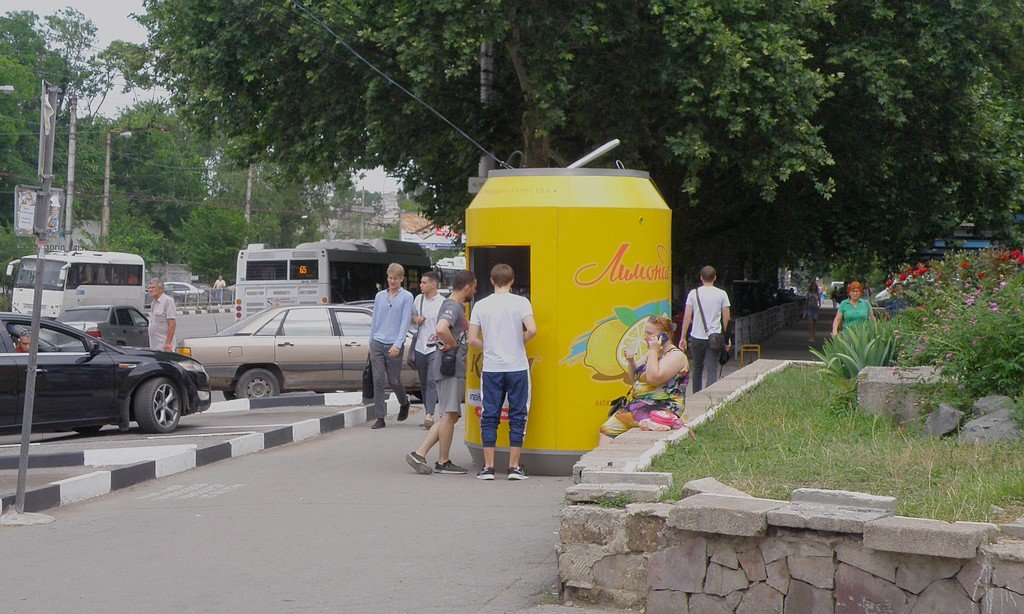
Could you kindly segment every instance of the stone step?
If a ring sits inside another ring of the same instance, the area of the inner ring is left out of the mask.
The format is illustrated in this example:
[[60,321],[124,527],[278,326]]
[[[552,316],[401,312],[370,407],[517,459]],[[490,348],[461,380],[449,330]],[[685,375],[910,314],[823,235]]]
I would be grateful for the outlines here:
[[650,484],[612,483],[592,484],[582,483],[573,485],[566,489],[565,500],[570,503],[598,502],[619,497],[626,497],[632,502],[658,502],[668,487],[662,484],[656,485]]
[[672,473],[648,472],[635,472],[592,470],[587,469],[582,472],[581,476],[583,484],[635,484],[672,486]]

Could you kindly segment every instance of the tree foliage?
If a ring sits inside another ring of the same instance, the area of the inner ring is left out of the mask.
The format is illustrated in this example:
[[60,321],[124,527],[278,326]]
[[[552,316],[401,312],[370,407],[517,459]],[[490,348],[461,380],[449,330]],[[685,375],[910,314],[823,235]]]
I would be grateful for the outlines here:
[[[823,263],[835,258],[892,261],[967,221],[1001,228],[1020,204],[1020,89],[1022,0],[920,1],[649,0],[642,2],[583,2],[342,0],[266,3],[253,0],[146,0],[146,23],[160,78],[174,93],[174,102],[189,126],[233,139],[238,160],[266,159],[295,176],[331,179],[379,165],[403,179],[436,222],[460,224],[469,198],[464,188],[481,152],[427,110],[365,67],[335,38],[297,9],[302,4],[345,42],[503,159],[520,150],[525,166],[563,165],[611,137],[624,140],[616,155],[628,166],[649,170],[674,212],[674,252],[687,277],[700,263],[715,262],[725,280],[799,261]],[[488,105],[480,103],[480,52],[486,42],[494,52],[494,95]]]

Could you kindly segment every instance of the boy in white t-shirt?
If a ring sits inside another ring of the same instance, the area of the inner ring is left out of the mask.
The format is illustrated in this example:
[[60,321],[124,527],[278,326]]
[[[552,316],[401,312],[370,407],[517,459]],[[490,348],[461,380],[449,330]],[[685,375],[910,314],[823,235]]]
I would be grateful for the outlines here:
[[432,363],[437,358],[436,347],[437,336],[436,332],[437,318],[445,297],[439,294],[440,276],[435,271],[428,271],[421,274],[420,285],[421,294],[414,299],[412,323],[418,326],[418,333],[411,360],[418,372],[425,415],[422,427],[430,429],[433,424],[438,395],[435,381],[432,376]]
[[537,329],[529,299],[510,293],[515,274],[508,264],[497,264],[491,270],[490,279],[494,287],[494,293],[476,303],[470,316],[469,342],[472,347],[483,350],[483,365],[481,379],[482,400],[481,431],[485,465],[477,474],[478,479],[491,480],[495,479],[494,464],[496,440],[501,408],[507,395],[509,403],[510,446],[508,480],[522,480],[528,478],[519,463],[526,426],[530,394],[529,365],[524,345],[537,334]]

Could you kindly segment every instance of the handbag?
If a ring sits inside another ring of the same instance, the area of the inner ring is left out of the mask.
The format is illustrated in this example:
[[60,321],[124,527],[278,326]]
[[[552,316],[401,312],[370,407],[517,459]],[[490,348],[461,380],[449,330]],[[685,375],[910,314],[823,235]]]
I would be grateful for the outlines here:
[[[708,333],[708,348],[713,351],[720,351],[725,348],[725,338],[723,333],[720,332],[716,333]],[[699,288],[694,290],[695,295],[705,332],[709,331],[705,316],[699,296]]]
[[457,371],[458,355],[460,344],[457,344],[455,347],[448,351],[441,352],[439,369],[442,377],[454,377]]
[[[417,327],[410,344],[410,350],[406,359],[407,366],[411,369],[417,369],[416,358],[416,351],[415,349],[422,325],[422,324]],[[422,317],[424,296],[421,292],[420,297],[420,307],[418,312]]]
[[374,386],[371,362],[368,355],[367,363],[364,369],[362,377],[362,397],[365,403],[373,400],[374,396]]

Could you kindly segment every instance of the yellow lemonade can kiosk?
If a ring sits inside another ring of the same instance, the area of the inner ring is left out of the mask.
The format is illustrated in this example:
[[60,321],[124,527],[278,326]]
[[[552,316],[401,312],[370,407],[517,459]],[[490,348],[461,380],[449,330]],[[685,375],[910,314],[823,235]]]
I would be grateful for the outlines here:
[[[578,458],[598,445],[598,428],[607,418],[611,401],[627,392],[630,381],[623,353],[627,348],[641,355],[647,350],[642,338],[644,321],[650,315],[670,315],[671,277],[671,212],[645,171],[582,168],[578,169],[524,169],[492,171],[467,211],[467,265],[478,275],[477,301],[493,292],[488,273],[497,262],[511,265],[516,276],[512,291],[530,298],[539,334],[526,345],[532,385],[522,462],[530,473],[544,475],[569,475]],[[482,353],[470,349],[466,386],[466,443],[475,462],[482,466],[480,423]],[[508,435],[507,411],[503,411],[498,433],[496,467],[507,467]]]

